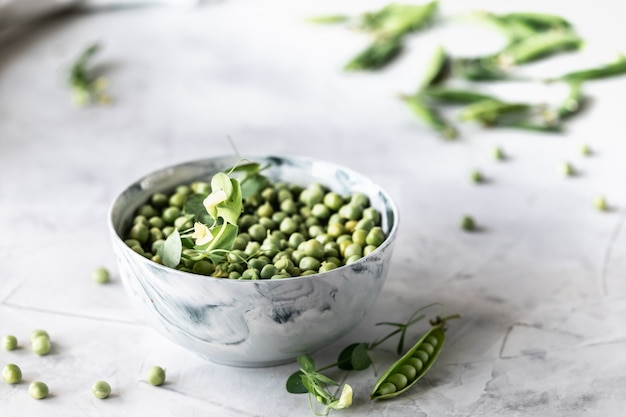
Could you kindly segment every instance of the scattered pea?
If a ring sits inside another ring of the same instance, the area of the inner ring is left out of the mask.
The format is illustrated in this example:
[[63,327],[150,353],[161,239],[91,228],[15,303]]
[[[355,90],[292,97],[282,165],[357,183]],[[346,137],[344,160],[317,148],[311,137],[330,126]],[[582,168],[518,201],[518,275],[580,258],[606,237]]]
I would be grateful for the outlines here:
[[600,211],[607,211],[609,207],[606,198],[603,196],[599,196],[594,199],[593,204],[596,209]]
[[49,335],[46,331],[41,329],[37,329],[37,330],[32,331],[30,335],[30,338],[31,344],[33,340],[38,337],[43,336],[49,339]]
[[470,173],[470,180],[474,183],[482,183],[484,182],[484,178],[483,173],[479,170],[472,170]]
[[468,215],[464,215],[461,220],[460,225],[463,230],[467,231],[471,231],[475,230],[476,226],[473,217],[472,217]]
[[502,148],[498,146],[498,147],[493,148],[492,153],[493,158],[498,161],[502,161],[506,159],[507,157],[503,149]]
[[110,279],[110,275],[108,270],[104,267],[97,267],[97,268],[93,270],[91,276],[93,281],[99,284],[109,283]]
[[15,384],[19,383],[22,379],[22,373],[20,368],[15,364],[8,364],[3,368],[2,373],[2,377],[5,382],[9,384]]
[[584,144],[580,146],[580,151],[583,156],[590,156],[593,154],[593,150],[592,149],[589,145],[585,144]]
[[158,366],[153,366],[148,370],[147,377],[147,382],[154,386],[158,386],[162,385],[165,381],[166,373],[165,369]]
[[110,384],[105,381],[99,380],[101,381],[97,381],[93,384],[91,389],[93,394],[96,398],[103,399],[108,398],[111,393],[111,388]]
[[18,345],[17,339],[15,336],[11,335],[4,335],[2,339],[2,343],[3,349],[7,351],[11,351],[16,349]]
[[31,346],[33,353],[41,356],[46,355],[50,352],[51,346],[50,339],[44,335],[33,338],[31,342]]
[[47,397],[49,393],[49,389],[47,385],[44,383],[40,381],[33,381],[29,386],[29,393],[32,398],[39,400]]
[[563,162],[565,163],[562,163],[559,169],[561,174],[564,176],[569,177],[575,175],[575,170],[572,164],[568,162]]

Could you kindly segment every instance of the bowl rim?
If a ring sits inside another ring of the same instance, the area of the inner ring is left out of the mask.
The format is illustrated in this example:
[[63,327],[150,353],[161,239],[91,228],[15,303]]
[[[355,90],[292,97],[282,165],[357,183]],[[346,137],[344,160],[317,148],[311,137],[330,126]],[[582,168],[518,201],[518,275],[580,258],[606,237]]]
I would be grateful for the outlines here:
[[[249,285],[253,284],[260,285],[272,285],[282,282],[291,282],[302,279],[312,279],[341,270],[360,263],[380,252],[393,243],[397,235],[399,222],[399,211],[395,201],[386,190],[367,176],[353,169],[331,161],[310,157],[287,154],[270,154],[248,155],[243,156],[222,154],[217,156],[187,160],[165,166],[147,173],[130,183],[117,193],[109,205],[107,212],[107,224],[110,234],[116,245],[122,246],[124,250],[143,262],[148,262],[151,267],[164,270],[164,272],[177,274],[186,279],[208,278],[213,279],[217,282],[239,282],[248,284],[234,284],[237,285]],[[361,178],[377,188],[380,193],[385,197],[387,204],[387,209],[393,213],[393,223],[383,243],[372,252],[351,264],[340,266],[332,270],[309,275],[284,278],[276,280],[266,279],[246,280],[222,278],[182,271],[154,262],[131,249],[117,232],[113,223],[113,210],[122,195],[132,187],[140,184],[147,179],[159,173],[188,165],[193,165],[211,161],[229,158],[235,159],[239,157],[239,160],[253,162],[257,159],[270,159],[274,158],[296,160],[310,163],[319,162]]]

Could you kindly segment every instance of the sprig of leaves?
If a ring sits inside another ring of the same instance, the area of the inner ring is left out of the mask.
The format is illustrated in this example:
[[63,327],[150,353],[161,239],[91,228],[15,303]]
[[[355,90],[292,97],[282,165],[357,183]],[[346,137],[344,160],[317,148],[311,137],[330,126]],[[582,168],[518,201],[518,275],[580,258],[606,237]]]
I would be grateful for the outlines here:
[[[336,398],[329,390],[329,386],[338,386],[338,383],[321,372],[335,368],[345,371],[363,371],[373,365],[370,352],[391,338],[399,334],[399,339],[396,351],[398,355],[402,355],[408,329],[412,326],[425,318],[424,310],[441,304],[433,303],[416,310],[405,323],[393,322],[384,322],[376,323],[377,326],[392,326],[397,328],[383,337],[370,343],[360,342],[350,344],[341,350],[335,363],[317,369],[314,359],[308,355],[301,355],[296,359],[300,365],[300,369],[289,376],[285,386],[288,392],[294,394],[301,394],[308,393],[310,398],[315,400],[326,407],[321,415],[327,414],[330,409],[338,409],[337,405],[341,398]],[[311,403],[311,408],[314,413],[319,415],[314,408]]]
[[[193,230],[180,231],[176,229],[167,238],[157,251],[163,262],[167,267],[176,268],[183,258],[195,260],[207,259],[217,266],[230,251],[236,239],[238,232],[237,222],[243,210],[243,199],[256,193],[266,185],[268,180],[261,173],[267,166],[262,167],[257,163],[247,163],[232,167],[225,172],[218,172],[211,178],[211,192],[207,194],[193,194],[186,199],[182,213],[195,221]],[[189,247],[185,251],[185,242],[189,243]],[[239,174],[239,178],[230,177]]]
[[72,100],[75,105],[79,107],[83,107],[91,103],[109,104],[111,100],[110,96],[106,93],[107,81],[104,77],[96,76],[90,65],[93,58],[102,48],[101,43],[95,43],[90,45],[83,51],[72,65],[70,69],[68,81],[72,90]]

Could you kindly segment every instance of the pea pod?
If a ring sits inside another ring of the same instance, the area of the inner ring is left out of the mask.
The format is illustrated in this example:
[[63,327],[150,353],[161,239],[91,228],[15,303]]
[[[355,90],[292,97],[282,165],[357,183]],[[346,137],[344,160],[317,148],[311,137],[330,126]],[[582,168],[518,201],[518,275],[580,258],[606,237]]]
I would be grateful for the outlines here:
[[516,118],[528,115],[534,106],[524,103],[511,103],[490,99],[486,99],[472,103],[463,108],[459,116],[462,121],[477,121],[487,125],[493,125],[505,118]]
[[427,100],[442,104],[469,104],[483,100],[498,100],[494,97],[471,90],[459,89],[454,89],[443,87],[430,87],[420,92],[421,96],[427,99]]
[[558,29],[571,28],[572,26],[570,22],[560,16],[551,14],[526,12],[513,12],[515,13],[510,13],[500,16],[505,22],[521,22],[536,31],[547,31],[553,29]]
[[437,358],[443,346],[445,339],[445,333],[443,327],[443,322],[434,326],[423,335],[420,339],[410,350],[387,369],[376,382],[370,395],[370,399],[391,399],[405,392],[413,386],[418,380],[422,378],[431,367]]
[[457,135],[456,129],[452,126],[434,109],[430,107],[424,102],[423,98],[418,95],[411,96],[404,96],[402,99],[415,115],[427,126],[440,133],[445,139],[454,139]]
[[309,23],[320,24],[332,24],[343,23],[349,20],[349,17],[344,15],[324,15],[320,16],[316,16],[306,19]]
[[570,91],[568,96],[563,103],[559,106],[557,110],[558,116],[560,120],[564,120],[578,113],[582,110],[585,100],[584,96],[581,89],[581,83],[577,82],[572,82],[574,83],[570,83]]
[[382,68],[388,64],[402,51],[403,47],[402,41],[398,38],[390,38],[388,39],[380,39],[374,42],[361,52],[345,65],[344,70],[348,71],[371,70],[376,70]]
[[439,46],[436,50],[427,67],[426,72],[421,85],[422,89],[438,84],[445,80],[448,76],[450,72],[450,59],[443,47]]
[[438,1],[434,1],[421,5],[400,4],[394,3],[388,5],[378,11],[364,14],[358,27],[363,30],[371,32],[380,37],[391,38],[403,36],[411,32],[421,29],[431,22],[438,7]]
[[620,54],[616,60],[606,65],[594,68],[572,72],[563,75],[557,78],[558,80],[570,82],[582,82],[584,81],[601,79],[626,74],[626,57]]
[[495,59],[498,65],[502,67],[507,67],[532,62],[556,53],[580,48],[582,45],[582,41],[577,35],[570,31],[559,30],[549,32],[539,33],[533,36],[527,37],[514,44],[510,45],[496,55]]
[[511,79],[511,76],[500,68],[496,67],[489,59],[481,58],[460,58],[452,61],[451,68],[452,75],[471,81],[498,81]]

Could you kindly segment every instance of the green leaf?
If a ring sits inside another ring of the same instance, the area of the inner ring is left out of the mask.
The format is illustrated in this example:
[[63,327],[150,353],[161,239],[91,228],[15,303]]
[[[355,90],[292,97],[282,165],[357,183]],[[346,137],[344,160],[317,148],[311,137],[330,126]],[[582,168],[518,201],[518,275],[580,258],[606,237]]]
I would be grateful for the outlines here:
[[231,178],[224,173],[219,173],[215,174],[212,178],[211,183],[211,188],[213,192],[218,190],[222,190],[226,193],[227,197],[231,196],[233,191],[232,186]]
[[194,215],[193,216],[194,221],[200,222],[204,224],[208,227],[210,227],[216,222],[208,213],[203,203],[207,195],[203,194],[191,194],[186,200],[184,204],[183,211],[184,214]]
[[339,355],[337,361],[337,368],[344,370],[353,370],[354,368],[352,362],[352,354],[354,350],[360,343],[353,343],[342,350]]
[[325,384],[338,386],[340,384],[334,380],[318,372],[313,372],[315,373],[310,374],[318,381]]
[[174,230],[167,238],[162,246],[159,254],[162,260],[164,265],[174,269],[180,263],[182,248],[182,244],[181,240],[180,235],[177,229]]
[[210,230],[213,238],[208,244],[206,249],[208,253],[216,250],[230,250],[237,236],[238,232],[238,228],[236,225],[229,223],[225,223]]
[[368,368],[372,363],[371,359],[369,355],[368,344],[366,343],[359,343],[352,352],[352,356],[351,360],[354,370],[364,370]]
[[311,373],[314,372],[316,368],[314,359],[311,357],[307,355],[300,355],[296,358],[301,367],[303,371]]
[[230,189],[230,195],[227,191],[228,198],[227,200],[217,205],[216,208],[218,217],[222,217],[227,222],[236,225],[239,217],[241,215],[243,207],[242,197],[242,193],[239,182],[238,180],[229,178]]
[[244,199],[256,194],[266,187],[268,185],[268,181],[266,177],[262,175],[258,174],[252,174],[254,175],[249,175],[243,178],[240,182],[242,197]]
[[307,393],[308,391],[304,384],[303,385],[302,377],[304,374],[300,369],[289,376],[286,383],[286,389],[289,393],[298,394]]

